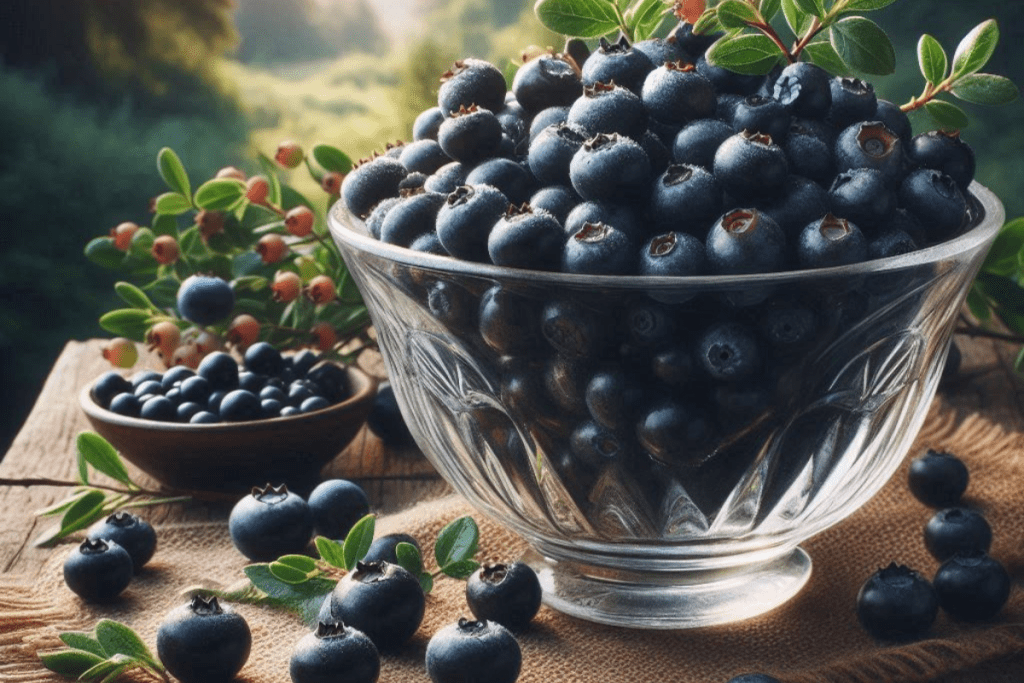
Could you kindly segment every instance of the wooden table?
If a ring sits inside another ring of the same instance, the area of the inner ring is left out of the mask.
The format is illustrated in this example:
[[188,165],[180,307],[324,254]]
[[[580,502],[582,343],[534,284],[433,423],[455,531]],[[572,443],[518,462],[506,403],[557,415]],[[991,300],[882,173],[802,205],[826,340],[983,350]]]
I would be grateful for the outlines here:
[[[76,401],[82,387],[109,368],[100,356],[101,340],[69,343],[58,358],[29,417],[0,464],[0,478],[46,477],[69,480],[75,477],[74,455],[76,434],[90,427]],[[979,412],[1010,430],[1024,431],[1024,383],[1012,370],[1016,348],[989,339],[960,340],[964,358],[960,377],[941,388],[946,401],[966,413]],[[350,446],[325,470],[325,474],[358,479],[367,491],[375,508],[383,513],[396,510],[424,497],[438,495],[448,490],[419,453],[399,453],[387,450],[376,437],[364,429]],[[0,509],[4,509],[4,524],[0,525],[0,572],[34,576],[51,550],[32,547],[32,540],[54,520],[35,518],[33,512],[67,495],[68,490],[50,486],[0,487]],[[156,524],[171,521],[225,520],[235,497],[154,509],[146,514]],[[132,476],[140,482],[152,483],[144,474],[132,469]]]

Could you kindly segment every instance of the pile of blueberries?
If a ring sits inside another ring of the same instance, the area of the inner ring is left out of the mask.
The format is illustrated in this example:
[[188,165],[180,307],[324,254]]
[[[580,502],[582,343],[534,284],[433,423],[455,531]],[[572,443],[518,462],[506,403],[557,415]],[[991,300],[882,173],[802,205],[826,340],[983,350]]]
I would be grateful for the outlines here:
[[198,424],[247,421],[309,413],[343,401],[351,395],[347,374],[338,364],[321,360],[318,354],[307,349],[286,357],[267,342],[257,342],[245,350],[243,370],[231,354],[221,351],[208,354],[195,370],[178,365],[161,374],[155,371],[141,371],[129,380],[113,370],[99,377],[90,394],[97,405],[120,415],[158,421]]
[[135,515],[122,510],[118,511],[89,528],[86,538],[66,559],[63,568],[64,581],[72,591],[88,602],[109,602],[121,594],[133,578],[152,557],[156,549],[157,539],[154,529],[149,523]]

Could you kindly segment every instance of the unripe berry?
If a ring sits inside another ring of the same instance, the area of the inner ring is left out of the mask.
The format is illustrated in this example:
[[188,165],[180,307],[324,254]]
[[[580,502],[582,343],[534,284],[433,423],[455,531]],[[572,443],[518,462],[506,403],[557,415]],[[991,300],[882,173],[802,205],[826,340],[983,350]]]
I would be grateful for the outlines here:
[[334,281],[328,275],[320,275],[311,279],[307,286],[307,294],[311,301],[316,304],[323,304],[334,300],[336,296]]
[[114,243],[116,248],[121,251],[128,251],[133,237],[140,227],[135,222],[122,222],[111,230],[110,236],[114,239]]
[[325,352],[331,349],[338,342],[337,333],[331,325],[325,322],[321,322],[311,328],[310,332],[313,338],[314,345],[320,352]]
[[163,235],[156,238],[151,249],[151,252],[157,262],[163,265],[171,264],[177,261],[179,256],[179,247],[174,237],[167,235]]
[[297,167],[302,161],[304,157],[303,148],[294,141],[288,140],[279,144],[275,156],[275,160],[282,166],[289,169]]
[[260,325],[256,318],[248,314],[243,314],[236,317],[231,323],[227,332],[227,342],[244,350],[254,343],[259,338]]
[[103,357],[115,367],[126,368],[133,366],[137,360],[138,356],[138,351],[133,341],[122,337],[117,337],[110,340],[103,349],[102,353]]
[[256,250],[260,255],[263,262],[269,264],[281,262],[288,250],[288,246],[280,235],[273,233],[262,236],[256,246]]
[[287,212],[285,219],[285,225],[289,233],[297,237],[305,237],[311,234],[315,220],[315,216],[312,210],[305,206],[297,206]]
[[208,331],[203,331],[197,336],[193,342],[199,354],[204,357],[214,351],[218,351],[223,350],[223,340],[217,335]]
[[246,180],[246,175],[244,172],[233,166],[229,166],[220,169],[215,176],[216,179],[236,179],[245,182]]
[[321,180],[322,189],[330,195],[334,196],[339,194],[344,176],[337,172],[329,172],[324,175]]
[[193,369],[197,369],[202,359],[202,355],[194,343],[190,343],[178,347],[171,356],[171,367],[182,365]]
[[150,351],[157,351],[162,359],[169,359],[180,342],[180,330],[177,325],[169,321],[162,321],[154,325],[147,333],[146,340]]
[[224,225],[224,216],[223,212],[203,209],[196,214],[195,221],[196,225],[198,225],[200,233],[204,240],[208,239],[212,236],[223,231]]
[[252,204],[264,204],[269,194],[269,183],[265,176],[257,175],[249,179],[246,184],[246,197]]
[[278,271],[275,276],[272,287],[273,297],[275,301],[284,302],[289,302],[297,298],[301,290],[301,279],[296,273],[289,271]]

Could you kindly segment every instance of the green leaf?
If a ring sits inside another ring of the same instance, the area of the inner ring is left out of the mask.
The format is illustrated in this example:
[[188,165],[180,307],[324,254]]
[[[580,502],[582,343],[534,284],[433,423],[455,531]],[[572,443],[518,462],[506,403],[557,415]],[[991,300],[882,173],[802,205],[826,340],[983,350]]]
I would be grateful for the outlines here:
[[1024,373],[1024,348],[1021,348],[1017,355],[1015,359],[1014,366],[1014,370],[1019,374]]
[[113,655],[112,657],[97,664],[80,675],[80,680],[93,680],[100,679],[102,683],[109,680],[114,680],[119,675],[128,669],[137,666],[137,661],[122,655]]
[[875,75],[886,75],[894,72],[896,63],[894,49],[887,35],[876,23],[862,17],[848,17],[831,26],[830,31],[831,44],[839,56],[854,70]]
[[830,73],[839,76],[853,76],[853,73],[846,64],[835,51],[830,42],[824,41],[815,41],[808,44],[805,48],[805,52],[808,56],[811,62],[823,68]]
[[718,18],[723,27],[727,29],[739,29],[746,28],[749,23],[756,22],[759,18],[758,13],[753,6],[740,0],[725,0],[717,5]]
[[300,584],[305,582],[309,578],[308,573],[282,563],[276,561],[269,564],[269,569],[272,575],[282,581],[289,584]]
[[167,192],[158,196],[155,201],[155,208],[158,214],[169,215],[179,215],[187,211],[192,207],[187,196],[174,192]]
[[960,99],[971,103],[985,105],[1003,105],[1015,101],[1019,96],[1019,91],[1017,87],[1010,79],[992,74],[976,73],[962,77],[955,82],[951,90],[952,94]]
[[669,13],[665,3],[661,0],[641,0],[624,12],[627,25],[631,30],[634,43],[651,37],[661,24]]
[[588,38],[595,38],[609,34],[620,27],[614,4],[605,0],[537,0],[534,6],[535,14],[544,26],[554,32],[571,37]]
[[346,174],[352,170],[353,163],[349,157],[339,149],[330,145],[324,144],[317,144],[312,148],[311,153],[316,163],[322,167],[325,171]]
[[417,577],[420,583],[421,588],[424,594],[429,594],[433,587],[433,578],[431,574],[427,572],[421,572]]
[[1024,218],[1019,218],[1005,224],[994,241],[982,266],[982,271],[999,275],[1010,276],[1017,271],[1021,257],[1024,253]]
[[795,5],[804,12],[808,14],[820,17],[824,16],[824,9],[821,0],[793,0]]
[[796,0],[782,0],[782,10],[788,24],[794,35],[801,36],[806,32],[813,20],[813,14],[806,11],[797,5]]
[[76,465],[78,472],[78,480],[84,484],[89,484],[89,469],[88,464],[84,457],[83,453],[80,451],[76,451]]
[[948,63],[948,58],[940,43],[931,35],[923,34],[920,39],[918,45],[918,59],[921,71],[926,80],[933,85],[937,85],[945,79]]
[[469,577],[479,568],[480,564],[473,560],[460,560],[441,567],[441,571],[445,574],[453,578],[460,579],[465,579]]
[[343,545],[343,550],[346,570],[351,570],[355,567],[357,562],[363,558],[368,551],[373,539],[375,527],[375,518],[374,514],[368,514],[359,520],[348,532]]
[[168,235],[176,237],[178,232],[177,227],[177,220],[175,216],[171,215],[157,213],[154,216],[151,226],[151,231],[155,236]]
[[844,8],[844,12],[853,12],[872,11],[881,9],[894,3],[897,0],[849,0]]
[[114,284],[115,291],[124,302],[135,308],[147,310],[152,312],[156,309],[147,295],[138,287],[130,283],[121,281]]
[[100,435],[92,432],[82,432],[77,436],[76,443],[77,452],[91,465],[97,470],[118,481],[130,487],[134,486],[126,468],[112,445]]
[[707,52],[708,61],[713,64],[739,73],[757,75],[768,73],[783,55],[781,48],[765,35],[757,33],[725,37],[718,40]]
[[413,544],[402,542],[395,546],[396,557],[398,564],[417,577],[423,570],[422,557],[418,549]]
[[236,179],[222,178],[207,181],[196,190],[194,199],[197,206],[210,210],[225,210],[231,207],[243,197],[245,190],[245,184]]
[[103,659],[107,658],[111,653],[107,652],[98,640],[90,634],[81,632],[66,632],[59,635],[60,640],[72,648],[89,652]]
[[927,112],[940,127],[945,130],[959,130],[968,127],[969,121],[967,114],[959,107],[951,103],[941,100],[935,99],[924,105]]
[[281,200],[281,184],[277,174],[278,165],[263,153],[259,153],[258,160],[268,180],[269,190],[267,200],[274,205],[279,205]]
[[132,658],[139,659],[152,664],[157,664],[154,656],[138,635],[129,627],[121,623],[108,619],[101,619],[95,627],[96,638],[108,655],[121,654]]
[[993,54],[999,40],[999,31],[998,24],[993,18],[980,24],[965,36],[958,46],[954,54],[952,72],[953,77],[957,78],[977,72],[986,65]]
[[107,237],[98,237],[89,241],[84,250],[85,256],[91,261],[103,267],[111,269],[119,269],[125,257],[125,253],[116,248],[113,238]]
[[780,0],[761,0],[759,10],[763,18],[767,22],[771,22],[781,9],[782,1]]
[[471,558],[476,553],[479,539],[479,530],[475,521],[472,517],[466,516],[455,520],[446,526],[439,532],[435,545],[435,557],[438,567],[443,568],[450,564]]
[[100,490],[91,490],[66,511],[61,521],[60,528],[60,535],[63,536],[88,527],[102,515],[102,510],[106,501],[106,495]]
[[314,541],[320,557],[330,566],[338,568],[345,568],[345,561],[343,548],[343,544],[323,536],[317,536]]
[[705,35],[712,34],[725,30],[718,18],[717,13],[717,8],[711,7],[705,11],[694,25],[693,30],[694,34]]
[[296,190],[288,185],[282,183],[281,190],[281,208],[286,211],[300,205],[304,205],[312,208],[313,204],[306,197]]
[[53,516],[62,513],[87,492],[87,490],[82,489],[68,497],[49,506],[32,512],[36,516]]
[[267,564],[253,564],[245,567],[243,571],[252,584],[266,595],[270,604],[282,607],[298,614],[307,626],[315,625],[318,612],[326,597],[336,585],[336,581],[317,577],[298,584],[289,584],[281,581],[272,575]]
[[144,289],[155,305],[164,309],[175,305],[177,292],[181,283],[175,278],[167,276],[156,279],[144,286]]
[[136,341],[142,342],[149,327],[148,321],[150,316],[149,312],[136,309],[117,309],[106,313],[99,318],[99,324],[105,330],[117,336],[123,336]]
[[291,554],[279,557],[275,562],[307,573],[316,571],[316,563],[314,559],[305,555]]
[[182,163],[176,153],[169,147],[165,147],[158,152],[157,161],[158,171],[165,182],[171,190],[187,198],[191,196],[191,189],[189,179]]
[[80,650],[61,650],[50,653],[40,653],[40,659],[44,667],[64,677],[77,679],[84,673],[104,661],[104,659],[91,652]]

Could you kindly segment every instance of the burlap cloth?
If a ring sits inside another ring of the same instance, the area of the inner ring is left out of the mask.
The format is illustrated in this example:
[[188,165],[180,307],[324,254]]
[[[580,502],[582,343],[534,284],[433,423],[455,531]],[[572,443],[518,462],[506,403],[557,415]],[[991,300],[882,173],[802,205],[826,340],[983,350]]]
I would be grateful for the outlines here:
[[[1024,593],[1016,584],[1008,605],[994,622],[981,625],[957,624],[941,614],[926,640],[898,646],[876,643],[856,624],[855,601],[860,586],[875,569],[894,560],[932,576],[938,565],[923,547],[922,528],[933,512],[910,496],[905,483],[909,456],[902,469],[875,498],[845,521],[802,545],[813,558],[813,573],[807,586],[794,600],[766,615],[729,626],[674,632],[641,631],[590,624],[543,607],[529,631],[519,637],[524,661],[520,681],[533,683],[720,682],[745,671],[763,671],[787,682],[827,682],[926,681],[980,666],[990,674],[1006,670],[1005,660],[1024,650]],[[90,630],[100,617],[130,623],[152,647],[163,615],[182,601],[180,590],[203,581],[226,584],[240,577],[245,560],[231,545],[224,521],[159,525],[159,550],[150,564],[113,606],[97,607],[84,604],[64,586],[60,570],[71,545],[58,547],[34,586],[12,577],[0,577],[0,681],[59,681],[41,668],[36,652],[60,645],[56,633],[67,630]],[[995,530],[991,555],[1005,564],[1017,584],[1024,575],[1024,435],[1005,432],[975,415],[958,422],[950,412],[935,407],[911,455],[930,447],[955,452],[967,463],[972,477],[966,501],[982,510]],[[297,618],[272,608],[238,605],[253,633],[253,651],[239,678],[252,683],[287,683],[290,649],[307,630]],[[401,652],[383,659],[381,683],[428,681],[422,661],[430,635],[467,612],[463,582],[441,578],[428,598],[426,618],[415,637]],[[431,541],[442,526],[458,516],[472,512],[462,499],[450,495],[378,520],[378,533],[405,531]],[[481,560],[509,560],[521,556],[526,544],[477,513],[481,529]]]

